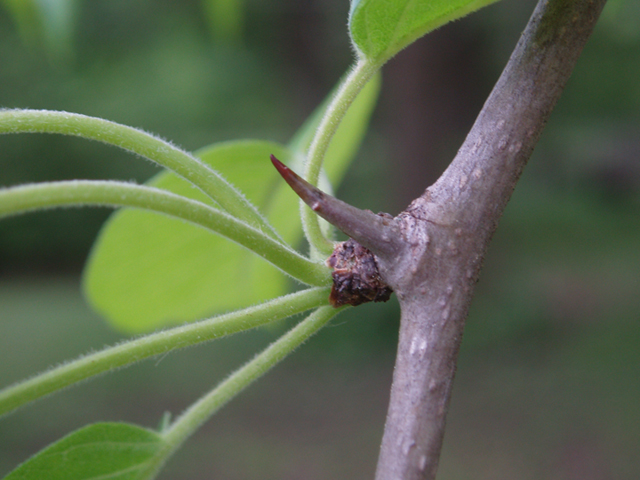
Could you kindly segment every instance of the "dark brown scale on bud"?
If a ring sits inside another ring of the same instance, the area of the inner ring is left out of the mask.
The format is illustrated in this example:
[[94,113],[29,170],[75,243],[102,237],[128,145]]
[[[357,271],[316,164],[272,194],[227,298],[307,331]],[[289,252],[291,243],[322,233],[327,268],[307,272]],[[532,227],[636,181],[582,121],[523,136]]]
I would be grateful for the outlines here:
[[[271,154],[272,163],[284,179],[298,195],[313,211],[349,236],[357,239],[368,246],[380,256],[394,254],[403,245],[399,243],[399,230],[392,217],[386,214],[375,215],[370,211],[357,209],[323,192],[300,177]],[[329,300],[334,307],[346,305],[356,306],[370,301],[383,302],[389,300],[392,290],[380,279],[377,261],[372,251],[362,245],[355,240],[351,239],[336,245],[333,253],[326,262],[329,267],[333,269],[333,286]]]
[[356,306],[368,302],[384,302],[389,300],[392,290],[381,280],[376,260],[372,252],[352,239],[337,244],[332,255],[326,261],[327,265],[333,269],[333,286],[329,299],[331,304],[335,307],[346,305]]

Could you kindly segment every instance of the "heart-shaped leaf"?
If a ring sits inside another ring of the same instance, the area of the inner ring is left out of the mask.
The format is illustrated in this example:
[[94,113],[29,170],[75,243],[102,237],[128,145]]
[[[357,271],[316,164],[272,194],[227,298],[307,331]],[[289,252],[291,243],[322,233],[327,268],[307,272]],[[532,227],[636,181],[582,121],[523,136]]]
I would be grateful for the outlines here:
[[133,425],[121,423],[100,423],[87,426],[68,435],[44,449],[20,465],[3,479],[6,480],[96,480],[100,479],[121,480],[140,480],[148,477],[149,470],[153,468],[163,444],[163,439],[158,433]]
[[498,0],[352,0],[349,17],[349,29],[352,41],[361,56],[375,63],[381,64],[417,39],[429,32],[453,20],[460,18]]

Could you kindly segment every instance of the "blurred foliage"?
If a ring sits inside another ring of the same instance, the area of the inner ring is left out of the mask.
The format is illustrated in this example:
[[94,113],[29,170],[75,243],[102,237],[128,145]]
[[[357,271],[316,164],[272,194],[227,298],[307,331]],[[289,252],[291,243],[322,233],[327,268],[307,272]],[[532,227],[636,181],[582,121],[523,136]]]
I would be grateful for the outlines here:
[[[507,208],[485,262],[464,339],[441,472],[448,478],[638,478],[640,467],[632,447],[640,443],[639,379],[640,309],[640,5],[636,0],[610,0]],[[345,27],[349,2],[278,1],[212,2],[208,9],[241,8],[225,40],[218,35],[201,2],[102,0],[78,3],[71,61],[55,62],[55,57],[24,43],[14,20],[0,10],[0,106],[70,110],[145,128],[193,150],[215,141],[250,137],[284,142],[322,99],[351,61]],[[402,53],[388,66],[377,120],[338,196],[360,207],[397,213],[407,198],[419,194],[408,185],[415,179],[420,189],[449,162],[499,74],[536,2],[501,2],[430,35]],[[231,444],[255,447],[252,458],[276,459],[288,458],[289,477],[300,471],[325,473],[324,478],[370,478],[382,424],[397,328],[397,304],[356,308],[339,318],[295,357],[303,365],[292,381],[307,382],[320,377],[332,385],[310,397],[279,373],[273,391],[263,382],[229,416],[246,427],[211,432],[193,455],[209,461],[212,449]],[[0,185],[64,178],[113,178],[145,180],[156,172],[151,166],[112,149],[75,139],[33,135],[0,138]],[[0,274],[69,269],[77,273],[106,213],[97,209],[39,214],[0,222]],[[32,287],[15,288],[1,285],[2,315],[17,322],[1,335],[17,345],[33,345],[23,336],[24,316],[36,317],[31,332],[60,331],[65,350],[48,336],[30,350],[39,355],[35,365],[16,361],[29,356],[1,348],[13,361],[3,360],[2,384],[114,339],[112,332],[91,343],[84,329],[105,330],[95,324],[68,324],[78,307],[60,304],[71,294],[23,293]],[[356,446],[365,438],[374,439],[362,471],[337,474],[322,465],[337,465],[342,452],[354,452],[337,440],[335,431],[318,440],[336,448],[327,453],[298,440],[294,446],[277,443],[295,428],[260,417],[254,432],[241,419],[258,415],[249,400],[263,393],[291,408],[297,398],[313,406],[297,419],[313,436],[323,422],[314,413],[338,416],[341,425],[366,410],[345,413],[350,403],[371,406],[380,418],[345,437]],[[175,370],[174,384],[148,380],[153,368],[128,370],[122,383],[151,391],[149,401],[167,398],[176,412],[212,383],[212,369],[201,369],[204,348],[194,349],[192,366],[162,360],[162,368]],[[110,378],[92,393],[85,388],[49,399],[40,423],[52,427],[65,402],[90,400],[86,416],[151,422],[167,408],[164,401],[150,409],[128,403],[127,393],[109,393]],[[231,358],[239,362],[244,342],[253,349],[269,332],[246,335],[203,363],[216,366],[213,376],[222,376]],[[381,378],[365,386],[371,389],[349,398],[345,379],[364,379],[373,372]],[[31,419],[19,412],[4,431],[22,432]],[[67,412],[57,426],[69,432],[75,425]],[[242,458],[221,451],[217,453],[243,468]],[[25,307],[7,309],[8,301],[23,298]],[[10,443],[34,451],[21,436]],[[187,454],[175,464],[190,469]],[[181,387],[201,375],[200,386]],[[448,131],[429,138],[441,123]],[[406,87],[412,78],[418,79],[417,91]],[[235,478],[220,465],[221,478]],[[46,430],[42,442],[59,436]],[[55,349],[43,359],[45,344]],[[433,49],[446,53],[443,58],[431,55]],[[280,470],[272,478],[287,478]]]
[[241,42],[244,28],[244,2],[241,0],[203,0],[203,7],[208,20],[213,37],[216,41],[234,43]]
[[[84,6],[82,0],[2,0],[0,4],[4,5],[7,12],[11,17],[22,40],[29,48],[43,50],[50,58],[53,63],[64,63],[70,61],[75,49],[74,43],[79,12]],[[202,0],[202,11],[213,36],[216,41],[233,43],[241,41],[244,27],[244,0]]]
[[73,52],[73,43],[76,24],[76,18],[79,4],[79,0],[3,0],[2,3],[13,19],[22,40],[25,44],[34,49],[43,49],[49,54],[53,62],[63,62],[68,61]]

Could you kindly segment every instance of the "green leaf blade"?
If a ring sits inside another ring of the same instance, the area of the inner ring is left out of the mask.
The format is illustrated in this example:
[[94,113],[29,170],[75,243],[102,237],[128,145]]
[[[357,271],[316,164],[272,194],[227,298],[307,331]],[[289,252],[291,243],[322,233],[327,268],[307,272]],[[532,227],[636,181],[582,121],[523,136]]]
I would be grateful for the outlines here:
[[[260,302],[284,293],[288,281],[282,273],[262,259],[225,239],[183,222],[142,211],[125,209],[116,212],[103,228],[86,265],[83,279],[85,295],[96,310],[103,314],[113,326],[122,331],[136,333],[193,320],[225,310],[235,309]],[[259,206],[265,205],[277,179],[277,174],[268,159],[271,153],[287,158],[291,155],[286,149],[276,143],[257,141],[239,141],[216,145],[201,151],[200,156],[204,162],[224,173],[227,179],[246,193],[248,199]],[[153,186],[210,204],[205,195],[174,174],[163,171],[149,182]],[[254,275],[257,267],[261,275]]]
[[162,436],[153,431],[133,425],[121,423],[100,423],[88,426],[71,433],[33,456],[7,475],[3,480],[87,480],[108,478],[112,480],[140,480],[147,477],[148,471],[156,465],[164,443]]
[[387,60],[417,39],[429,32],[449,22],[462,17],[498,0],[352,0],[349,17],[349,30],[353,44],[361,56],[381,65]]

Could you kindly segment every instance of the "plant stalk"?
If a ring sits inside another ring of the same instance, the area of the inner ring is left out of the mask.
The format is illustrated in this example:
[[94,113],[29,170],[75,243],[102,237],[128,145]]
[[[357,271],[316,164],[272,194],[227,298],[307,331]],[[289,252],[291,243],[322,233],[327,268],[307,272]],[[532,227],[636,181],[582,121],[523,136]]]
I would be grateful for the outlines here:
[[606,0],[540,0],[504,71],[454,160],[438,181],[396,218],[410,247],[409,255],[379,258],[381,276],[398,294],[402,311],[399,343],[388,414],[376,474],[376,480],[431,480],[435,478],[444,434],[445,422],[463,329],[474,287],[488,244],[512,192],[597,20]]

